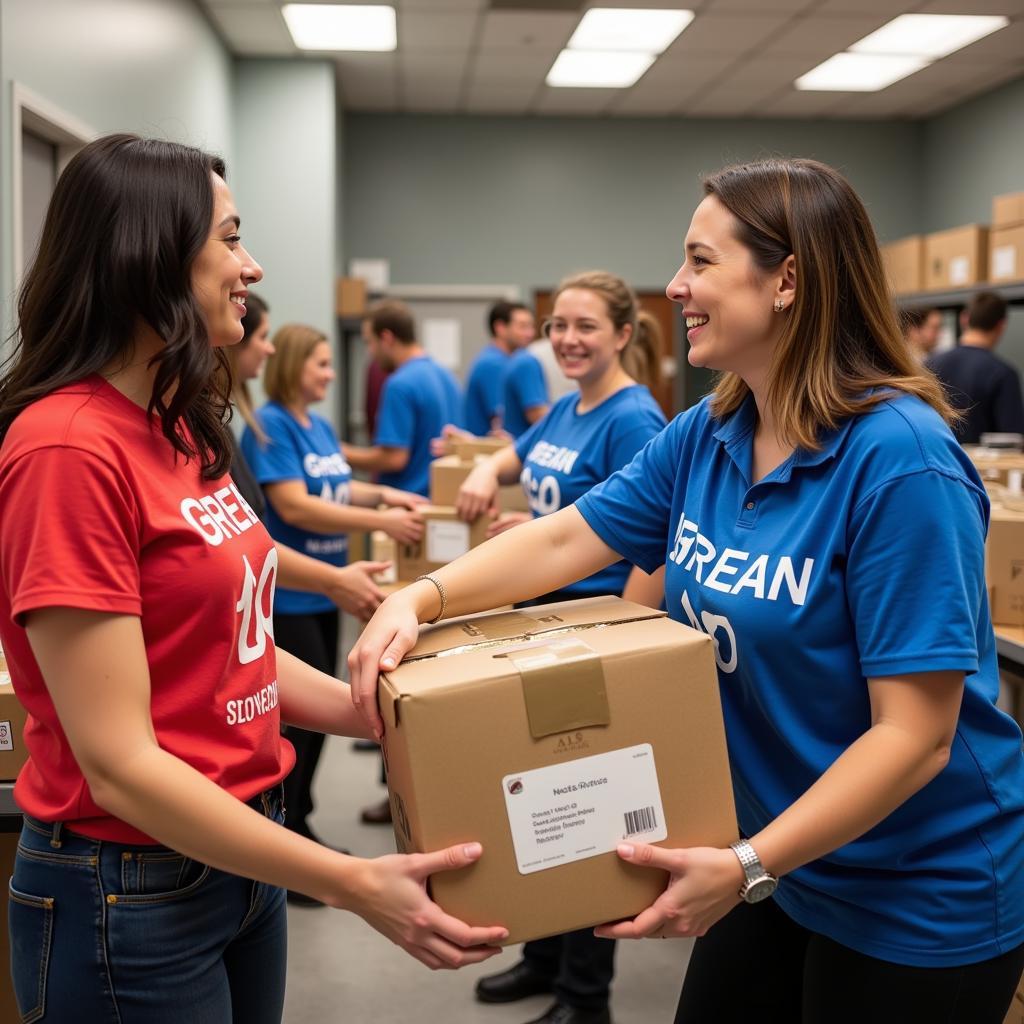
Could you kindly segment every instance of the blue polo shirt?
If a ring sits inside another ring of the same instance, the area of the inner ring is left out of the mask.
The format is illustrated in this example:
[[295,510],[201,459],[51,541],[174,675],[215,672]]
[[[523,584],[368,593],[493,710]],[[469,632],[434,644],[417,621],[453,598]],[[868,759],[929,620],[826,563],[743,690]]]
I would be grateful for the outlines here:
[[474,361],[467,379],[463,410],[463,427],[475,436],[484,436],[493,429],[492,419],[501,417],[503,382],[506,365],[511,356],[491,342],[479,354]]
[[[534,517],[543,516],[567,507],[617,470],[625,467],[641,448],[666,425],[664,414],[645,386],[633,385],[617,392],[594,408],[582,414],[577,411],[581,395],[577,392],[560,398],[547,414],[518,439],[515,448],[522,465],[521,481]],[[579,597],[613,594],[621,595],[632,567],[624,559],[561,591]]]
[[549,396],[542,366],[535,356],[521,348],[508,359],[502,384],[503,428],[517,439],[532,426],[525,416],[526,409],[549,405]]
[[[245,427],[241,442],[241,451],[259,485],[294,480],[301,482],[309,494],[328,502],[344,505],[350,502],[351,469],[341,452],[333,427],[326,419],[310,411],[308,427],[299,423],[285,407],[275,402],[268,402],[255,414],[268,439],[267,445],[261,445],[251,428]],[[309,531],[284,522],[268,500],[266,504],[265,526],[273,539],[301,553],[339,567],[347,565],[348,537],[346,533],[326,534]],[[310,614],[336,610],[335,604],[324,595],[278,587],[275,592],[274,611],[283,614]]]
[[751,484],[752,439],[757,417],[752,398],[723,422],[710,417],[707,400],[676,418],[630,465],[576,503],[588,523],[611,547],[649,572],[665,562],[668,614],[713,636],[740,829],[752,836],[793,803],[871,724],[867,678],[944,670],[965,672],[965,692],[949,764],[936,778],[864,836],[782,878],[775,899],[797,923],[868,955],[897,963],[934,967],[968,964],[996,956],[1024,942],[1024,760],[1021,731],[995,704],[1000,683],[983,571],[988,502],[979,477],[938,415],[916,397],[894,397],[825,436],[820,451],[799,450],[760,482]]
[[446,424],[461,425],[461,398],[457,381],[451,372],[425,355],[411,359],[398,368],[387,379],[382,390],[375,441],[376,445],[406,449],[409,453],[409,460],[405,468],[398,472],[383,472],[378,475],[380,483],[427,496],[429,492],[430,440],[440,436]]

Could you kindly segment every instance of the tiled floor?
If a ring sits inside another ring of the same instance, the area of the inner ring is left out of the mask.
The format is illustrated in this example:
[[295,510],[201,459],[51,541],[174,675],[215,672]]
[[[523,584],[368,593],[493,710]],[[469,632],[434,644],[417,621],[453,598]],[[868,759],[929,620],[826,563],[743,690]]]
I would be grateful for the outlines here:
[[[430,972],[352,915],[324,908],[310,909],[289,907],[290,945],[285,1024],[329,1024],[336,1021],[351,1024],[400,1022],[462,1024],[522,1024],[546,1010],[547,998],[538,998],[518,1004],[494,1007],[475,1003],[472,991],[476,976],[514,964],[517,953],[512,948],[483,965],[456,972]],[[350,741],[331,737],[326,744],[316,783],[317,810],[312,824],[326,840],[368,857],[395,851],[390,827],[369,827],[358,823],[358,808],[383,797],[376,754],[353,752]],[[616,1024],[653,1024],[671,1020],[690,947],[690,941],[620,943],[612,1007]]]

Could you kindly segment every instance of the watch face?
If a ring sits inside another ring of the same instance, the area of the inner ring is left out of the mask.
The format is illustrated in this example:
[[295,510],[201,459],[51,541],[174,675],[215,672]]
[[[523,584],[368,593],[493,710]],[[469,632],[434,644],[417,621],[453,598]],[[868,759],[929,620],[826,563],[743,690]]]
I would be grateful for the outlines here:
[[778,884],[776,879],[766,875],[750,883],[747,887],[743,897],[747,903],[757,903],[771,896],[777,888]]

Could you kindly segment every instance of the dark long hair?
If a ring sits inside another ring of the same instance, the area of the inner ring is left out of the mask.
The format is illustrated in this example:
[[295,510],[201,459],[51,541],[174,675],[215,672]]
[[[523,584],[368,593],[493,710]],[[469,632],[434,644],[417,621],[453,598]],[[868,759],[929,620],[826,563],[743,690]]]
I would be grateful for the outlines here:
[[230,375],[224,353],[210,345],[205,318],[192,293],[192,266],[209,235],[214,206],[212,174],[225,177],[224,161],[192,147],[125,134],[102,137],[84,147],[61,173],[48,208],[36,258],[19,292],[15,345],[0,379],[0,443],[18,414],[31,403],[56,390],[131,357],[133,338],[141,323],[149,326],[165,343],[153,360],[157,367],[148,411],[159,417],[162,434],[185,459],[198,458],[206,480],[225,473],[231,458],[225,423],[229,413]]

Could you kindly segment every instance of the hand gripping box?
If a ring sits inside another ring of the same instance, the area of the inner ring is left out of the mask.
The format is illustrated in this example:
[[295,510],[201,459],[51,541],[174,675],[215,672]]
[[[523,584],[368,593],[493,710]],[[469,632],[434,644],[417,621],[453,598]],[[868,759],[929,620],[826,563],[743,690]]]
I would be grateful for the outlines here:
[[[480,459],[484,459],[490,456],[479,454],[472,458],[465,459],[455,455],[440,457],[432,462],[430,468],[430,501],[436,505],[455,505],[460,487]],[[498,506],[501,511],[529,511],[525,493],[520,483],[499,487]]]
[[379,699],[385,726],[384,750],[397,844],[404,852],[421,852],[476,839],[484,844],[483,859],[464,871],[434,875],[431,894],[445,910],[471,923],[507,925],[510,944],[635,915],[665,890],[666,874],[623,864],[614,851],[619,842],[629,839],[678,847],[709,845],[724,847],[738,837],[712,640],[667,618],[664,613],[614,598],[591,599],[462,618],[426,630],[398,669],[380,678]]

